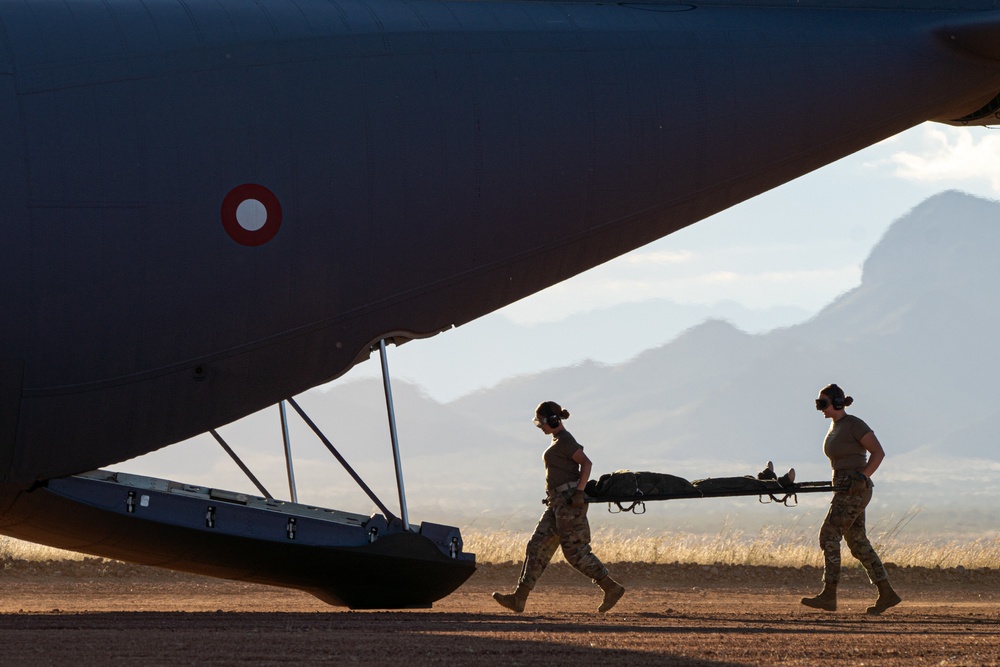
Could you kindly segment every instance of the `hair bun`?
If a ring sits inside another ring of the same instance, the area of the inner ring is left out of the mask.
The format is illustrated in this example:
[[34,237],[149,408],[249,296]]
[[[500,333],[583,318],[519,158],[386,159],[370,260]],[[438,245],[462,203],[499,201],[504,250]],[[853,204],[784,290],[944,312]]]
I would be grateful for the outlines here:
[[843,402],[844,406],[848,406],[852,405],[854,401],[853,397],[849,396],[846,396]]

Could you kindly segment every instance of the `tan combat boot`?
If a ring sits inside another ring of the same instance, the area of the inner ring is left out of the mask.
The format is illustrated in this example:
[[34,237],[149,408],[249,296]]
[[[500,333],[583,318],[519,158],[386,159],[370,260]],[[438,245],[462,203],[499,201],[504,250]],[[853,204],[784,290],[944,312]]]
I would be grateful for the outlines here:
[[492,596],[501,606],[518,613],[524,612],[526,601],[531,589],[527,588],[524,584],[519,584],[513,594],[502,594],[498,592],[493,592]]
[[867,614],[877,615],[898,604],[902,601],[898,594],[894,591],[889,583],[888,579],[886,579],[875,583],[878,589],[878,597],[874,605],[867,608]]
[[818,595],[813,597],[801,599],[801,604],[814,608],[830,611],[836,611],[837,605],[836,595],[837,583],[833,582],[824,582],[824,587],[822,592]]
[[616,605],[625,592],[625,588],[612,579],[609,574],[596,582],[604,592],[604,597],[602,602],[598,609],[601,613],[606,612]]

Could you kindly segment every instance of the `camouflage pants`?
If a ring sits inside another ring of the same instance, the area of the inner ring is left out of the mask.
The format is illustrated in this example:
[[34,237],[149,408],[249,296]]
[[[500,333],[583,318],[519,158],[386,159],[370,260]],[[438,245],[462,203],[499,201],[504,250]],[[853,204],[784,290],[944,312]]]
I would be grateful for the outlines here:
[[[820,546],[824,553],[825,562],[824,581],[832,583],[839,582],[841,570],[841,538],[846,541],[851,553],[864,567],[872,584],[886,580],[888,576],[883,564],[866,535],[865,518],[865,510],[872,497],[872,484],[869,480],[866,490],[862,493],[852,493],[848,491],[841,491],[834,494],[829,511],[819,533]],[[839,471],[834,474],[833,482],[835,486],[849,483],[849,471]]]
[[542,515],[526,548],[525,560],[519,582],[532,590],[549,563],[557,548],[561,546],[563,555],[569,563],[584,575],[596,581],[608,575],[608,570],[591,550],[590,542],[591,538],[586,505],[577,508],[571,505],[572,492],[561,493],[550,499],[547,509]]

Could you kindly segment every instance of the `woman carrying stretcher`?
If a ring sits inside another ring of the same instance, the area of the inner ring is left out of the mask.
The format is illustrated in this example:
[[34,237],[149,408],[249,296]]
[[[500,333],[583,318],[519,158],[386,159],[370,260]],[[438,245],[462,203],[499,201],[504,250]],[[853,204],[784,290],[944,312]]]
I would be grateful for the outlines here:
[[866,535],[865,510],[872,497],[872,485],[870,478],[885,457],[884,450],[870,427],[862,419],[846,413],[845,408],[853,403],[853,399],[834,383],[822,389],[816,401],[816,408],[832,421],[824,443],[824,453],[830,460],[833,471],[833,485],[837,487],[849,485],[849,489],[835,492],[830,509],[820,530],[819,539],[825,562],[823,591],[817,596],[802,599],[801,603],[810,607],[831,611],[837,610],[836,592],[841,570],[841,539],[846,540],[852,555],[862,563],[870,580],[878,589],[878,597],[874,605],[867,608],[868,614],[879,614],[902,601],[889,584],[887,571]]
[[545,401],[536,408],[534,424],[553,439],[543,455],[546,474],[546,508],[526,548],[525,560],[516,590],[511,594],[493,593],[493,597],[501,606],[516,612],[523,612],[528,596],[559,546],[570,564],[601,587],[605,595],[597,611],[605,612],[611,609],[624,594],[625,589],[610,577],[607,569],[591,550],[589,524],[583,490],[588,481],[592,466],[582,447],[561,423],[571,415],[555,402]]

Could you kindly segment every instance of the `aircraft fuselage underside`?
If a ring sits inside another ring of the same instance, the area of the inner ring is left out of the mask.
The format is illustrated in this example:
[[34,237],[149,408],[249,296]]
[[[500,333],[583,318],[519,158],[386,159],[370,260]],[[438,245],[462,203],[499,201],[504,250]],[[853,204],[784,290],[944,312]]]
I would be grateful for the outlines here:
[[27,491],[6,490],[3,506],[8,506],[0,530],[10,536],[97,556],[216,577],[302,589],[333,605],[361,608],[427,607],[457,589],[475,571],[475,555],[464,552],[459,529],[426,522],[406,532],[397,520],[389,524],[382,515],[365,516],[124,473],[96,471],[54,480]]

